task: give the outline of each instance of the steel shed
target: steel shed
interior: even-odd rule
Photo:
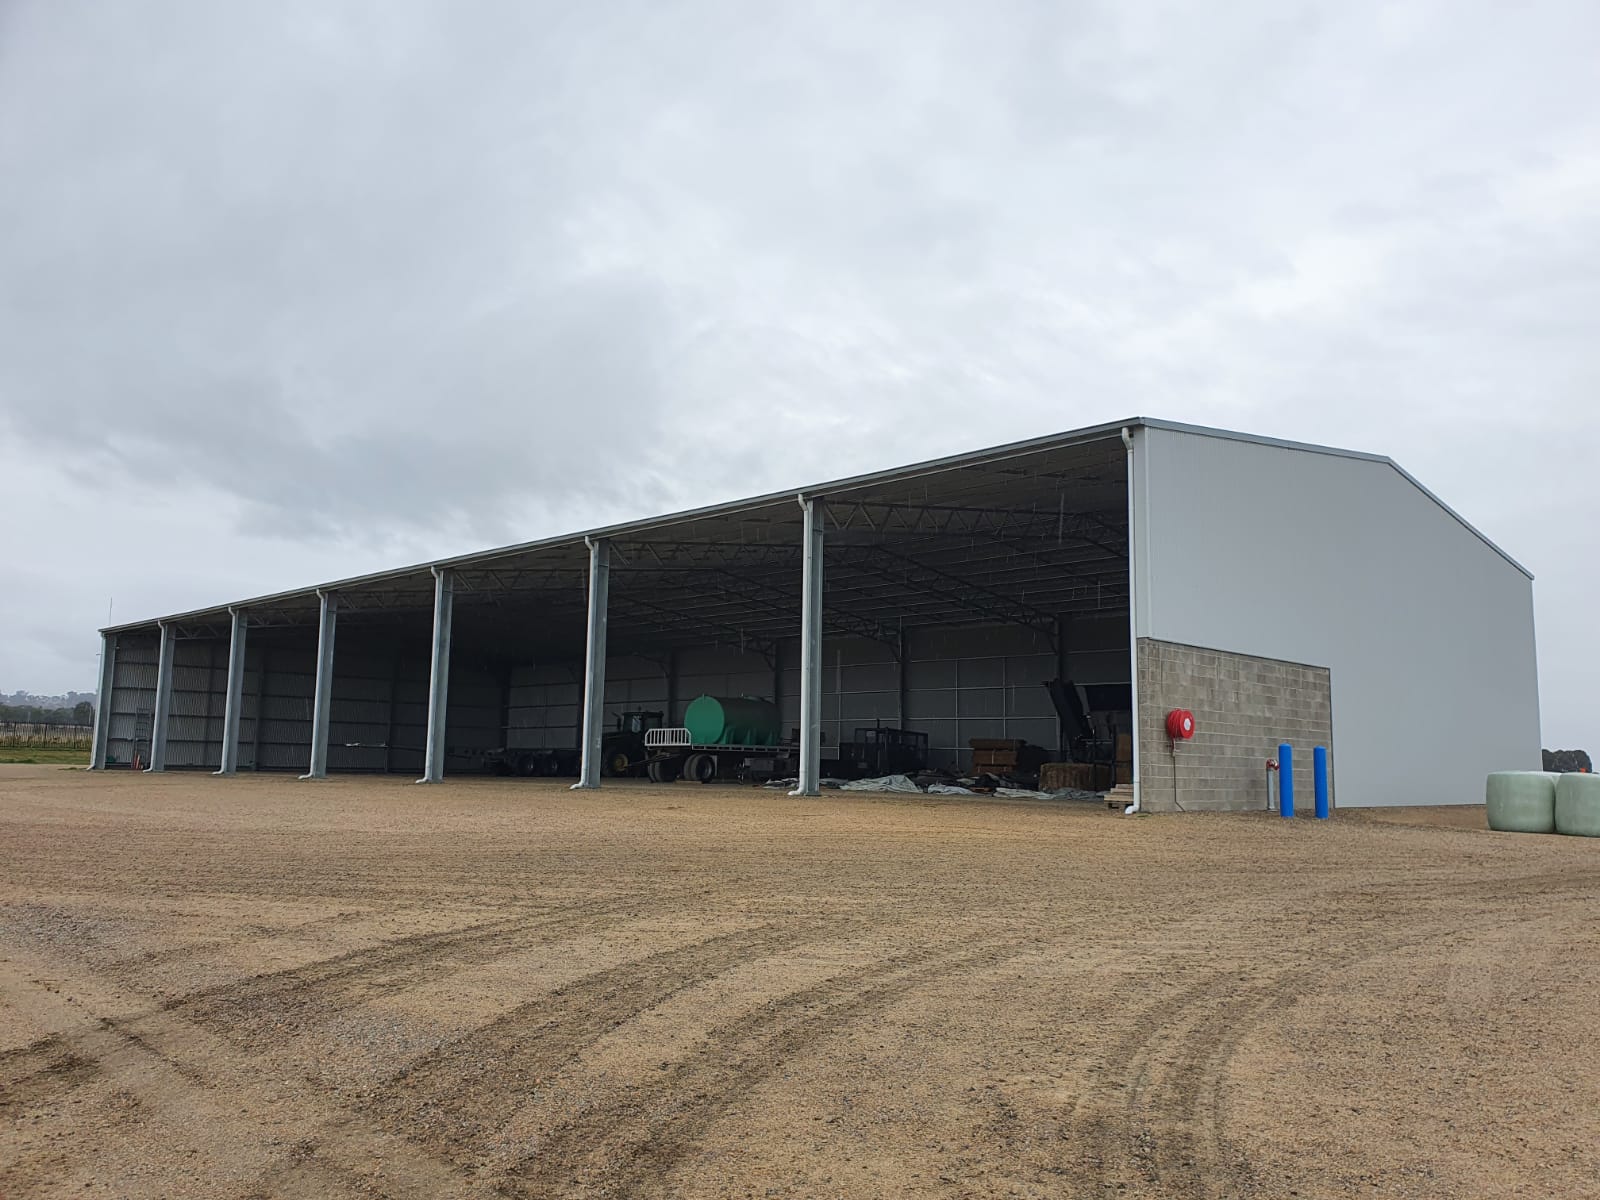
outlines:
[[[1330,747],[1341,806],[1476,802],[1485,771],[1538,766],[1539,744],[1530,574],[1387,458],[1136,417],[802,489],[556,537],[106,628],[92,765],[171,769],[410,772],[429,782],[497,747],[581,747],[584,786],[598,786],[598,736],[611,711],[653,705],[675,719],[700,692],[769,697],[800,743],[800,792],[815,792],[823,749],[863,725],[894,724],[926,731],[936,761],[966,765],[972,738],[1018,737],[1065,754],[1068,731],[1043,682],[1059,678],[1127,701],[1100,716],[1132,737],[1134,768],[1125,799],[1145,809],[1262,808],[1271,800],[1265,761],[1279,741]],[[1178,747],[1164,735],[1165,712],[1175,707],[1196,713],[1197,737]]]

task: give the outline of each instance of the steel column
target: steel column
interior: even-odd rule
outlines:
[[[435,783],[443,781],[453,610],[453,573],[447,568],[433,567],[432,572],[435,578],[435,599],[424,775],[419,783]]]
[[[790,795],[815,796],[820,794],[822,654],[823,542],[823,522],[825,511],[821,500],[801,496],[800,503],[804,513],[801,644],[800,756],[798,786]]]
[[[309,762],[308,771],[301,779],[317,779],[326,777],[337,611],[337,597],[335,593],[318,591],[320,601],[318,643]]]
[[[242,691],[245,666],[247,622],[243,609],[230,608],[232,623],[230,640],[220,767],[216,774],[229,775],[236,773],[238,764],[239,734],[242,711]]]
[[[607,622],[609,579],[609,543],[603,539],[586,539],[590,552],[587,627],[587,653],[585,673],[581,775],[574,789],[598,789],[601,770],[604,717]]]
[[[156,692],[151,731],[150,760],[146,770],[151,771],[164,771],[172,685],[175,634],[171,626],[164,623],[160,625],[160,640]]]
[[[112,695],[114,690],[114,672],[117,637],[111,633],[101,633],[102,647],[100,661],[99,680],[95,706],[95,716],[92,739],[90,770],[105,769],[108,750]]]

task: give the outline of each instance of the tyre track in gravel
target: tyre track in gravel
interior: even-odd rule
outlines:
[[[265,942],[291,942],[310,933],[340,928],[373,917],[372,910],[342,912],[283,926],[250,925],[241,930],[239,935],[216,937],[141,952],[116,958],[105,966],[109,972],[121,975],[133,975],[150,968],[188,960],[212,951],[258,946]]]
[[[503,1127],[517,1110],[506,1098],[524,1096],[618,1026],[686,990],[753,961],[785,951],[817,935],[825,926],[820,920],[789,927],[764,926],[728,933],[664,950],[583,977],[523,1005],[407,1065],[377,1093],[366,1110],[388,1128],[420,1142],[436,1154],[467,1165],[482,1159],[484,1138]]]
[[[1021,936],[973,947],[971,941],[931,946],[846,971],[818,985],[782,995],[754,1011],[713,1029],[707,1039],[688,1057],[593,1104],[543,1138],[537,1152],[514,1165],[499,1182],[498,1191],[509,1198],[539,1198],[595,1195],[637,1197],[664,1194],[674,1171],[724,1114],[796,1055],[820,1040],[846,1033],[864,1014],[882,1009],[921,986],[999,964],[1024,952],[1035,940]]]
[[[97,1076],[101,1070],[98,1062],[77,1053],[62,1035],[52,1035],[29,1045],[0,1053],[0,1119],[11,1120],[30,1108],[48,1105]]]
[[[544,910],[389,941],[282,971],[201,990],[151,1008],[129,998],[121,1007],[126,1016],[100,1018],[98,1025],[78,1034],[57,1034],[0,1055],[0,1110],[11,1120],[61,1101],[87,1084],[109,1080],[141,1093],[139,1073],[105,1065],[146,1056],[146,1067],[163,1080],[157,1107],[210,1107],[221,1098],[205,1099],[205,1093],[252,1094],[240,1080],[253,1076],[278,1077],[279,1069],[270,1066],[279,1038],[272,1034],[276,1023],[287,1020],[304,1021],[376,995],[396,992],[463,966],[492,960],[525,948],[628,921],[675,903],[673,895],[654,894],[649,900],[630,898]],[[316,1129],[343,1125],[348,1118],[312,1098],[313,1081],[300,1080],[302,1123]],[[220,1055],[199,1050],[215,1035],[249,1055],[250,1067],[219,1072]],[[414,1174],[427,1179],[433,1171],[415,1162]]]
[[[1176,994],[1129,1008],[1136,1014],[1128,1033],[1104,1055],[1116,1078],[1079,1106],[1068,1135],[1082,1146],[1079,1166],[1090,1178],[1105,1182],[1114,1171],[1130,1174],[1158,1194],[1202,1198],[1216,1194],[1231,1197],[1250,1195],[1253,1183],[1247,1159],[1233,1150],[1222,1123],[1220,1102],[1227,1064],[1262,1012],[1293,1002],[1323,979],[1362,960],[1387,954],[1404,945],[1437,937],[1444,927],[1435,925],[1386,938],[1376,932],[1355,945],[1347,938],[1333,947],[1323,940],[1313,947],[1297,946],[1298,955],[1320,957],[1319,966],[1239,967],[1209,971],[1205,977]],[[1263,978],[1240,978],[1266,970]]]
[[[157,1009],[123,1019],[102,1018],[97,1025],[76,1034],[52,1036],[12,1058],[45,1056],[59,1070],[72,1075],[68,1089],[33,1088],[19,1092],[20,1109],[6,1112],[9,1122],[63,1100],[69,1091],[83,1092],[81,1113],[119,1093],[135,1098],[147,1121],[193,1149],[198,1163],[223,1160],[260,1164],[267,1195],[384,1195],[400,1200],[428,1200],[472,1194],[470,1184],[449,1166],[414,1145],[279,1078],[259,1059],[172,1013]],[[32,1149],[18,1148],[0,1170],[0,1185],[9,1196],[44,1181],[61,1182],[49,1143]],[[298,1194],[274,1183],[313,1171],[333,1179],[356,1181],[349,1186],[309,1188]],[[281,1132],[287,1128],[315,1129],[315,1140],[283,1149]],[[88,1186],[99,1176],[94,1160],[84,1160],[73,1178]],[[20,1082],[40,1080],[37,1071]],[[381,1186],[373,1166],[381,1166]]]
[[[604,930],[673,905],[671,898],[660,896],[571,905],[551,912],[519,915],[433,933],[414,935],[281,971],[200,990],[164,1003],[163,1007],[245,1044],[281,1040],[279,1029],[284,1022],[303,1022],[340,1011],[362,1001],[396,994],[448,973],[572,936]]]
[[[1316,946],[1296,945],[1295,954],[1317,965],[1286,965],[1259,981],[1240,980],[1238,970],[1218,971],[1174,996],[1144,1007],[1129,1034],[1113,1047],[1106,1059],[1117,1068],[1122,1103],[1103,1106],[1075,1124],[1068,1136],[1081,1138],[1087,1153],[1079,1164],[1100,1181],[1119,1164],[1161,1194],[1185,1197],[1236,1197],[1254,1195],[1255,1183],[1247,1156],[1233,1147],[1223,1120],[1227,1066],[1263,1015],[1294,1002],[1332,976],[1364,962],[1445,937],[1460,931],[1459,918],[1431,917],[1399,933],[1370,926],[1326,929]],[[1569,873],[1498,881],[1477,890],[1498,902],[1544,896],[1552,882],[1574,883]],[[1410,894],[1413,884],[1361,889],[1355,898],[1392,917],[1397,894]],[[1171,1061],[1167,1066],[1151,1065],[1162,1050]],[[1496,926],[1516,922],[1509,916]]]

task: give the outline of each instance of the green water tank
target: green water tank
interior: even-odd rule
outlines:
[[[1586,773],[1562,774],[1557,782],[1554,817],[1556,832],[1577,836],[1600,837],[1600,776]]]
[[[1488,776],[1486,787],[1486,814],[1490,830],[1538,833],[1553,833],[1555,829],[1555,776],[1541,772],[1521,771],[1492,773]]]
[[[779,740],[780,719],[777,707],[772,702],[750,697],[718,697],[703,694],[691,702],[685,710],[684,723],[694,744],[715,745],[776,745]]]

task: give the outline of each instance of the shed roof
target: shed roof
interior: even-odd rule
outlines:
[[[1525,576],[1529,572],[1388,457],[1149,418],[1136,417],[800,488],[460,555],[106,628],[109,633],[149,631],[163,623],[203,629],[227,620],[231,608],[249,609],[253,623],[303,624],[311,618],[321,592],[339,592],[342,608],[412,617],[431,609],[433,570],[452,568],[465,591],[487,598],[519,595],[544,605],[553,627],[578,621],[588,539],[610,539],[623,566],[649,573],[649,587],[612,589],[624,629],[630,621],[641,636],[734,636],[760,644],[792,625],[800,559],[800,495],[828,499],[830,626],[853,634],[888,637],[900,625],[992,617],[1041,626],[1051,613],[1126,606],[1127,521],[1121,429],[1161,429],[1388,464]]]

